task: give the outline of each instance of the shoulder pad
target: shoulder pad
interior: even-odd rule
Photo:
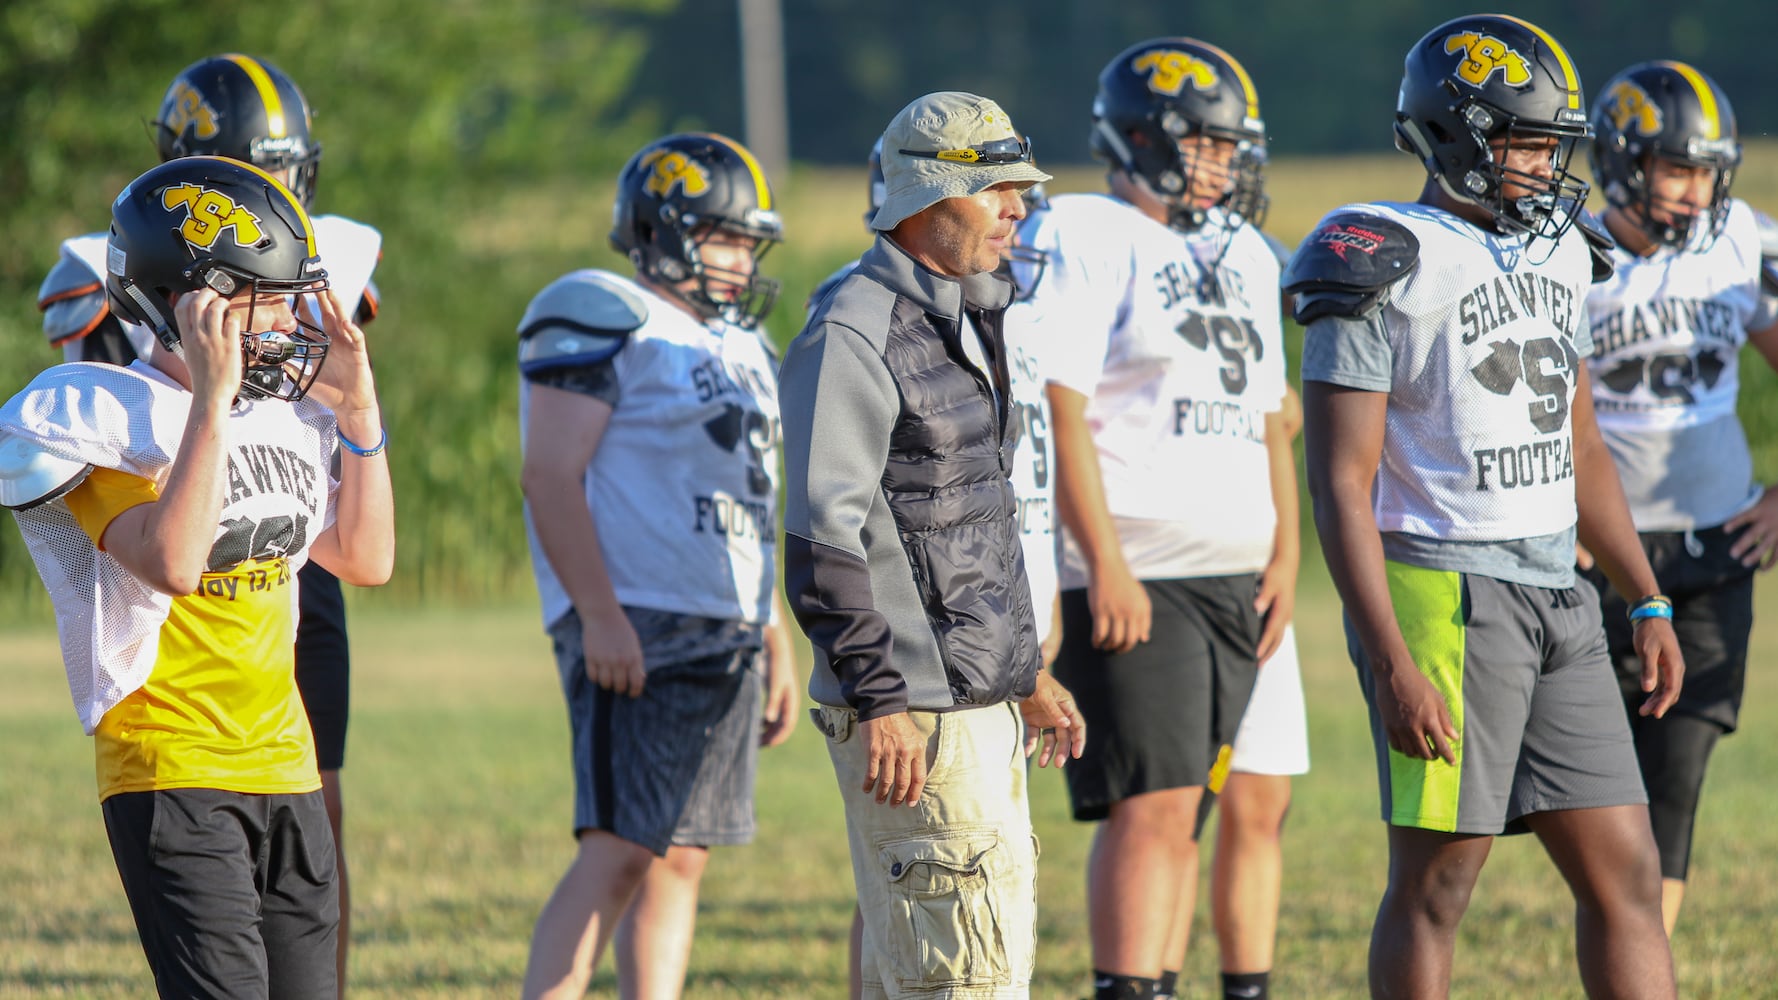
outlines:
[[[78,486],[90,473],[94,466],[84,462],[56,457],[24,438],[0,432],[0,507],[16,510],[27,510],[58,498]]]
[[[380,311],[380,292],[373,279],[365,283],[353,321],[361,327],[376,319]]]
[[[1601,221],[1588,212],[1582,212],[1575,217],[1575,227],[1584,238],[1591,258],[1593,284],[1608,280],[1616,270],[1610,253],[1618,246]]]
[[[600,362],[616,354],[630,334],[643,326],[649,317],[646,302],[616,277],[584,269],[557,280],[537,295],[528,306],[518,329],[520,370],[527,373]]]
[[[1281,290],[1296,297],[1294,317],[1302,325],[1327,315],[1357,317],[1372,315],[1388,301],[1391,286],[1417,268],[1420,247],[1417,237],[1402,224],[1379,216],[1358,212],[1339,212],[1329,217],[1301,243],[1283,270]]]
[[[110,311],[103,280],[78,259],[63,254],[51,270],[39,289],[38,306],[43,313],[43,330],[51,345],[58,346],[85,336],[98,326]]]

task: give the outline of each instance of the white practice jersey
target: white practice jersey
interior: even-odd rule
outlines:
[[[775,361],[761,333],[716,320],[701,322],[634,281],[606,272],[580,271],[556,282],[589,281],[618,287],[646,306],[647,318],[611,359],[621,397],[584,477],[586,498],[597,525],[602,555],[619,602],[627,606],[761,624],[770,619],[774,581],[780,429]],[[572,604],[543,552],[527,505],[527,532],[546,626],[558,620]],[[530,382],[521,380],[521,433],[534,433],[526,424]]]
[[[1279,263],[1263,236],[1249,225],[1230,232],[1213,223],[1197,234],[1182,234],[1110,196],[1066,195],[1051,199],[1049,210],[1028,220],[1020,241],[1049,255],[1045,271],[1030,300],[1009,309],[1009,325],[1023,312],[1042,319],[1050,381],[1087,396],[1086,419],[1096,442],[1107,504],[1116,523],[1126,562],[1139,579],[1163,579],[1260,571],[1271,557],[1276,525],[1265,431],[1266,415],[1280,410],[1287,386],[1279,304]],[[1065,537],[1060,575],[1063,588],[1080,588],[1089,582],[1077,547]]]
[[[1752,210],[1739,200],[1730,202],[1725,228],[1716,240],[1684,250],[1659,248],[1646,258],[1616,249],[1614,277],[1591,288],[1587,308],[1595,350],[1589,361],[1594,404],[1602,434],[1614,455],[1636,525],[1642,530],[1682,530],[1719,525],[1756,500],[1760,492],[1752,477],[1752,458],[1736,412],[1739,355],[1748,333],[1760,319],[1760,239]]]
[[[94,546],[61,498],[13,513],[53,602],[70,690],[84,727],[91,734],[102,715],[144,683],[156,661],[160,633],[173,599],[155,590]],[[229,416],[226,493],[209,571],[233,568],[218,561],[283,557],[292,574],[306,562],[309,544],[332,523],[338,485],[328,472],[336,437],[333,414],[314,402],[259,400],[237,403]],[[61,364],[46,370],[0,409],[0,439],[16,438],[57,457],[140,476],[164,491],[184,432],[192,394],[144,361],[126,367],[99,363]],[[290,587],[291,614],[296,615],[297,587]]]
[[[1446,541],[1495,542],[1535,538],[1565,531],[1576,523],[1570,414],[1581,361],[1592,349],[1585,320],[1592,261],[1582,233],[1572,227],[1559,242],[1498,234],[1462,221],[1442,210],[1415,203],[1349,205],[1337,211],[1373,214],[1406,226],[1420,242],[1418,268],[1396,284],[1377,321],[1392,367],[1386,385],[1367,387],[1389,392],[1382,462],[1375,486],[1375,512],[1379,529]]]

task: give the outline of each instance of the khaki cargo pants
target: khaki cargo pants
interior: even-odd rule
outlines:
[[[1038,846],[1029,821],[1022,721],[1014,704],[944,713],[910,712],[914,725],[927,736],[928,781],[918,805],[890,807],[863,790],[866,762],[853,711],[819,706],[811,711],[816,726],[825,734],[845,807],[857,895],[864,918],[862,973],[865,998],[982,998],[986,1000],[1027,999],[1035,952],[1035,881]]]

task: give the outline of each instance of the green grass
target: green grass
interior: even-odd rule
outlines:
[[[352,737],[345,779],[354,892],[354,997],[506,997],[516,994],[533,919],[571,855],[566,727],[548,647],[529,605],[493,610],[365,611],[357,616]],[[94,802],[91,750],[68,704],[52,633],[36,628],[0,632],[0,845],[0,996],[138,997],[152,991]],[[708,872],[688,994],[699,998],[841,996],[851,890],[841,811],[819,735],[804,723],[788,745],[763,756],[759,796],[760,834],[754,846],[718,851]],[[1318,565],[1306,574],[1298,620],[1311,718],[1315,771],[1299,782],[1286,840],[1286,881],[1276,978],[1279,997],[1362,995],[1369,926],[1384,874],[1383,830],[1375,815],[1374,774],[1361,701],[1343,651],[1336,604]],[[1676,948],[1683,996],[1705,998],[1771,995],[1778,970],[1769,935],[1778,922],[1778,804],[1769,779],[1778,769],[1778,678],[1760,667],[1778,657],[1778,638],[1756,632],[1743,732],[1718,750],[1699,824],[1697,862]],[[1463,928],[1454,996],[1578,996],[1567,893],[1534,842],[1515,837],[1497,845]],[[1069,822],[1060,777],[1044,771],[1033,782],[1033,810],[1043,844],[1037,998],[1076,997],[1086,993],[1087,954],[1081,878],[1089,829]],[[1215,946],[1200,935],[1184,977],[1204,996],[1215,975]],[[594,994],[614,995],[608,964]],[[1778,597],[1767,590],[1761,610],[1778,613]]]

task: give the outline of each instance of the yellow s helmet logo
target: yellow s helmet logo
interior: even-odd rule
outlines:
[[[175,82],[169,97],[172,108],[163,124],[175,135],[182,135],[188,125],[195,125],[194,136],[199,139],[212,139],[218,134],[217,115],[214,109],[197,90],[182,79]]]
[[[244,248],[253,248],[265,238],[258,217],[224,193],[190,183],[172,185],[162,192],[162,204],[168,211],[183,208],[188,216],[179,228],[180,235],[195,248],[208,249],[213,247],[226,229],[233,229],[235,245]]]
[[[1529,60],[1498,38],[1474,32],[1462,32],[1446,37],[1443,50],[1447,53],[1462,53],[1464,57],[1455,68],[1458,78],[1478,88],[1486,84],[1492,74],[1501,73],[1506,84],[1515,88],[1524,88],[1532,82]]]
[[[641,167],[650,173],[643,187],[650,193],[663,198],[668,196],[676,185],[688,197],[700,197],[709,190],[709,176],[701,166],[687,158],[683,153],[673,150],[658,150],[649,154],[642,160]]]
[[[1634,122],[1637,133],[1643,136],[1654,136],[1660,133],[1662,125],[1662,112],[1659,106],[1653,103],[1646,91],[1631,80],[1626,79],[1618,82],[1608,94],[1608,112],[1613,123],[1620,132],[1628,131],[1630,125]]]
[[[1132,63],[1133,72],[1148,74],[1148,86],[1154,92],[1170,96],[1179,96],[1187,80],[1199,91],[1212,91],[1219,83],[1219,74],[1215,65],[1192,54],[1177,50],[1150,50],[1139,55]]]

